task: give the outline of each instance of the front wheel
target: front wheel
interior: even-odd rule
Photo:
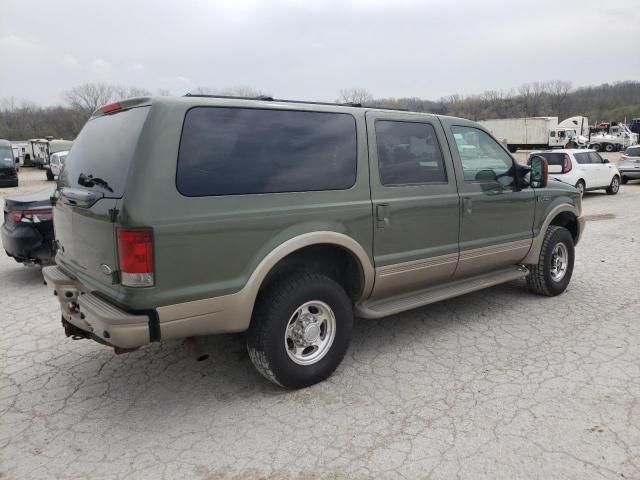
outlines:
[[[47,169],[46,171],[46,175],[47,181],[53,181],[55,177],[54,178],[54,174],[50,171],[52,170]]]
[[[605,144],[604,149],[605,151],[610,153],[614,151],[615,150],[615,146],[612,144]]]
[[[578,191],[581,197],[584,195],[585,189],[585,184],[583,180],[579,180],[576,184],[575,187]]]
[[[588,147],[598,152],[601,150],[601,145],[597,143],[590,146]]]
[[[342,361],[349,344],[353,322],[352,303],[343,288],[331,278],[317,273],[297,273],[284,278],[259,294],[247,335],[247,346],[250,357],[257,370],[270,381],[287,388],[303,388],[319,382],[330,376]]]
[[[610,186],[606,189],[606,193],[609,195],[614,195],[618,193],[620,185],[620,180],[619,178],[616,174],[611,181]]]
[[[571,234],[566,228],[557,226],[550,226],[545,234],[539,258],[538,263],[529,267],[530,273],[526,280],[530,289],[536,293],[547,296],[555,296],[564,292],[570,282],[574,265],[574,255],[575,257],[573,238]]]

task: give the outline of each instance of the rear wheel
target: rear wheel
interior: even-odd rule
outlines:
[[[599,152],[602,148],[600,144],[597,143],[592,145],[588,148],[591,148],[597,152]]]
[[[247,336],[247,348],[253,364],[262,375],[274,383],[287,388],[303,388],[319,382],[330,376],[341,362],[348,348],[353,322],[353,313],[351,301],[342,287],[332,279],[324,275],[313,273],[297,273],[284,278],[259,294]]]
[[[618,193],[620,185],[620,181],[619,176],[615,175],[612,180],[609,187],[605,190],[608,195],[614,195]]]
[[[54,175],[49,168],[48,170],[47,168],[46,173],[46,177],[48,181],[51,181],[55,179]]]
[[[612,144],[605,144],[604,146],[604,150],[607,152],[613,152],[615,150],[615,146]]]
[[[585,184],[583,180],[579,180],[576,184],[575,187],[578,191],[579,192],[581,197],[582,197],[585,191]]]
[[[545,234],[539,258],[538,263],[529,267],[530,273],[527,278],[527,282],[531,290],[541,295],[554,296],[564,292],[570,282],[574,265],[574,244],[572,235],[566,228],[557,226],[550,226]]]

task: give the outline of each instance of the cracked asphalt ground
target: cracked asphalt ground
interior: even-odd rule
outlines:
[[[551,299],[527,293],[522,282],[514,282],[378,321],[357,320],[349,352],[337,372],[324,383],[296,392],[281,390],[260,377],[251,364],[241,336],[210,336],[200,343],[212,354],[208,361],[197,363],[188,357],[178,341],[159,344],[119,357],[98,343],[66,339],[60,326],[57,300],[43,286],[39,269],[22,267],[0,253],[0,479],[174,479],[265,478],[288,479],[334,478],[597,479],[640,478],[640,187],[638,181],[622,187],[619,195],[586,194],[583,208],[590,221],[577,253],[574,275],[567,293]]]

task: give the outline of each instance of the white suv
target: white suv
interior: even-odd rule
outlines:
[[[621,179],[618,169],[606,159],[602,158],[598,152],[588,149],[556,149],[558,150],[537,151],[531,152],[529,156],[528,165],[532,156],[537,155],[544,157],[548,161],[549,171],[549,176],[575,186],[581,194],[588,190],[605,189],[607,194],[613,195],[618,193]]]

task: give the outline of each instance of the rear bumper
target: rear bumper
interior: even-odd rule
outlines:
[[[631,179],[639,179],[640,177],[640,169],[622,169],[618,168],[620,175]]]
[[[86,332],[100,342],[116,347],[127,349],[136,348],[148,344],[151,340],[150,330],[154,321],[146,314],[133,314],[124,311],[92,293],[83,291],[81,284],[69,276],[57,266],[43,267],[43,276],[48,286],[59,299],[63,318],[68,322]]]
[[[0,178],[0,187],[13,187],[18,186],[18,178],[17,176],[15,177],[4,177]]]
[[[32,261],[46,263],[53,260],[53,222],[44,222],[39,224],[25,223],[21,223],[9,228],[5,222],[1,228],[2,244],[8,255],[21,262],[28,262]]]

